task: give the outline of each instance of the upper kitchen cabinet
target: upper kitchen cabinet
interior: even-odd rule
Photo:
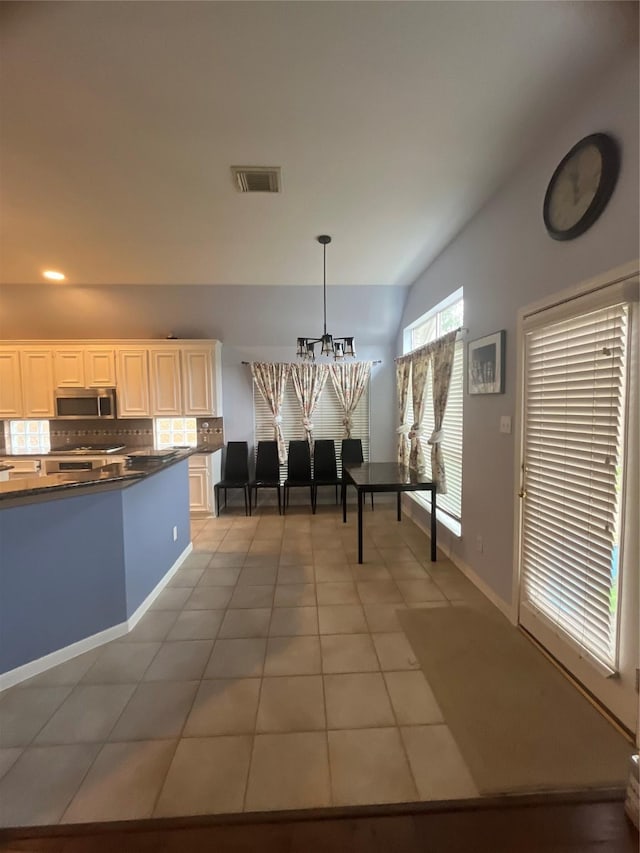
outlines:
[[[220,344],[198,344],[160,345],[160,347],[149,349],[149,360],[151,415],[160,417],[183,416],[221,416],[220,389]]]
[[[117,416],[121,418],[150,417],[150,406],[148,356],[148,347],[141,348],[120,348],[116,350],[117,362]]]
[[[180,416],[182,412],[182,388],[180,364],[180,351],[176,349],[171,349],[165,348],[153,348],[149,350],[150,393],[151,407],[152,416],[165,417]]]
[[[12,349],[4,348],[0,349],[0,418],[22,418],[45,419],[54,417],[54,383],[53,354],[51,349],[30,348]]]
[[[75,387],[80,388],[104,388],[115,387],[116,383],[114,352],[113,348],[95,347],[72,347],[67,348],[55,348],[54,353],[54,364],[55,386],[59,388]]]
[[[83,348],[59,348],[54,351],[54,366],[55,388],[66,388],[70,387],[79,388],[85,388],[85,372],[84,353]]]
[[[91,388],[111,388],[116,387],[116,375],[114,351],[112,348],[89,346],[84,349],[84,362],[86,387]]]
[[[0,348],[0,418],[21,418],[23,414],[23,406],[20,361],[20,355],[18,350],[12,349]]]
[[[183,414],[187,416],[211,416],[218,417],[222,416],[221,395],[221,383],[220,344],[216,342],[212,345],[185,345],[181,346],[182,360]]]
[[[53,418],[55,414],[54,397],[54,383],[53,352],[49,349],[37,349],[23,349],[20,354],[22,383],[23,411],[23,417],[39,419]]]
[[[222,417],[221,384],[221,345],[218,341],[202,340],[143,340],[75,341],[12,341],[12,346],[0,346],[0,419],[34,418],[42,419],[55,417],[55,388],[116,388],[117,417],[122,418],[177,417],[185,416]]]

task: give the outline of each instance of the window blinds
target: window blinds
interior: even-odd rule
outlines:
[[[628,305],[617,304],[527,330],[525,341],[524,448],[523,483],[525,497],[522,518],[522,577],[523,601],[549,620],[558,632],[570,638],[598,662],[611,669],[616,669],[618,568],[619,558],[621,495],[623,480],[625,401],[628,338]]]
[[[447,495],[437,495],[437,509],[446,513],[458,521],[461,520],[463,423],[464,345],[463,341],[457,341],[455,347],[455,352],[448,398],[443,423],[444,438],[442,445],[447,484]],[[434,429],[432,381],[430,366],[427,379],[424,417],[420,432],[421,439],[424,450],[426,472],[431,476],[431,462],[430,447],[427,443]],[[408,395],[407,412],[405,420],[410,425],[413,421],[413,401],[410,381]],[[429,502],[428,498],[421,496]]]
[[[334,388],[331,376],[329,376],[317,406],[311,418],[314,427],[313,432],[314,439],[333,439],[335,443],[339,477],[341,475],[341,441],[344,436],[343,411]],[[296,397],[291,378],[289,378],[286,385],[282,411],[282,428],[285,442],[305,438],[300,406]],[[365,462],[369,460],[369,399],[370,381],[366,387],[353,415],[351,438],[361,438]],[[259,440],[273,440],[273,417],[266,402],[253,383],[253,395],[256,447]],[[286,478],[286,462],[281,468],[281,479]]]

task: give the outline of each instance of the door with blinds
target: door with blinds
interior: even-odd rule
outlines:
[[[521,502],[519,551],[520,567],[519,622],[632,732],[637,723],[636,669],[638,665],[638,413],[637,277],[606,286],[524,317],[523,327]]]

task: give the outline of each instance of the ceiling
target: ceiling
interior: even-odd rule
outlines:
[[[0,282],[17,284],[41,282],[43,269],[60,269],[75,284],[131,284],[316,285],[322,281],[322,254],[315,235],[328,232],[327,284],[404,285],[411,283],[509,174],[575,106],[619,55],[638,41],[636,2],[541,2],[5,2],[1,3]],[[242,195],[234,188],[230,165],[281,166],[282,193]]]

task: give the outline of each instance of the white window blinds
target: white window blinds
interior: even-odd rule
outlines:
[[[442,446],[447,482],[447,494],[437,496],[437,509],[446,513],[459,522],[461,518],[462,464],[463,430],[463,386],[464,372],[463,367],[464,344],[462,340],[456,343],[449,393],[443,423],[444,436]],[[433,400],[431,366],[427,378],[424,416],[420,432],[425,458],[426,472],[431,476],[431,462],[430,447],[427,443],[434,429]],[[413,401],[410,381],[409,387],[406,422],[413,423]]]
[[[621,506],[623,476],[628,330],[628,305],[616,304],[527,330],[525,341],[524,448],[522,535],[522,601],[551,622],[557,631],[574,642],[606,668],[616,669],[618,609],[617,605]]]
[[[341,474],[341,462],[340,458],[341,442],[344,436],[343,411],[334,388],[331,376],[329,376],[312,418],[314,439],[333,439],[335,443],[339,477]],[[291,378],[289,378],[286,386],[282,410],[282,429],[286,445],[290,440],[305,439],[305,433],[302,423],[301,409],[296,396]],[[369,395],[370,381],[366,387],[353,415],[351,438],[361,438],[365,462],[369,460]],[[255,427],[255,442],[262,440],[274,440],[273,417],[268,406],[254,383],[253,396]],[[286,463],[281,468],[282,479],[286,478]]]

